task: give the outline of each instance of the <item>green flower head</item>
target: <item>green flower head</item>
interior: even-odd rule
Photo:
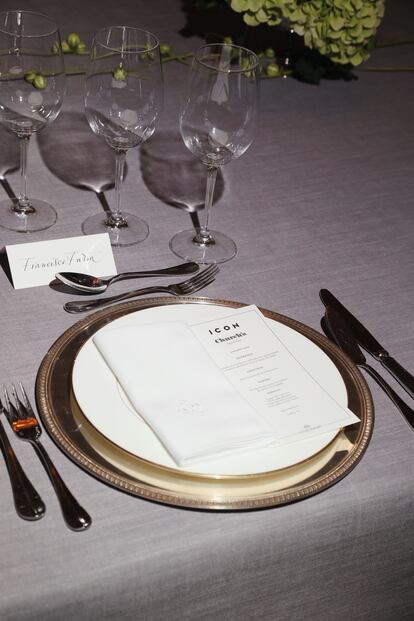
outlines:
[[[303,37],[306,46],[313,49],[330,58],[334,63],[358,65],[369,57],[375,35],[378,27],[384,14],[385,0],[231,0],[231,6],[234,11],[242,13],[245,23],[251,26],[256,26],[262,23],[273,25],[279,24],[283,18],[287,20],[295,33]]]

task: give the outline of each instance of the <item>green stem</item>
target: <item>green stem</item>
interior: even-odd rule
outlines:
[[[284,78],[290,75],[292,75],[293,72],[291,70],[289,71],[285,71],[281,74],[275,76],[261,75],[260,78],[262,80],[272,80],[280,78]]]
[[[86,73],[86,70],[81,68],[65,68],[65,73],[67,76],[74,75],[81,75]]]
[[[181,55],[172,55],[166,56],[163,58],[162,59],[163,62],[168,62],[174,60],[181,61],[187,58],[189,58],[193,56],[194,54],[193,52],[189,52]]]

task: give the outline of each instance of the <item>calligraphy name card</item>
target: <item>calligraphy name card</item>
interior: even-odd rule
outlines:
[[[113,275],[117,273],[109,236],[105,234],[100,234],[28,243],[6,246],[6,250],[9,262],[14,288],[17,289],[47,285],[55,278],[55,273],[67,271],[90,274],[94,276],[102,276]]]

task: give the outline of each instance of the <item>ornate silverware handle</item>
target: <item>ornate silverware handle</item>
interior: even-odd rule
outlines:
[[[89,527],[92,521],[89,515],[78,502],[70,492],[61,478],[44,447],[38,440],[29,440],[33,445],[51,481],[59,501],[64,519],[69,528],[76,531],[82,531]]]
[[[154,286],[135,290],[109,297],[90,301],[78,301],[68,302],[64,304],[64,309],[68,312],[74,313],[87,311],[102,307],[112,303],[143,295],[148,295],[154,293],[172,293],[167,287],[158,286]]]
[[[414,378],[412,374],[403,367],[392,357],[387,354],[385,355],[379,355],[377,358],[383,366],[384,368],[388,370],[414,400]]]
[[[20,464],[11,446],[3,426],[0,421],[0,447],[3,454],[9,475],[11,484],[14,502],[17,514],[22,518],[28,520],[36,520],[41,518],[45,513],[46,507],[40,496],[27,477]]]
[[[112,277],[111,284],[122,280],[151,277],[174,275],[180,275],[191,274],[197,271],[199,267],[195,262],[188,262],[175,266],[158,270],[152,270],[128,272],[121,273]]]
[[[409,407],[407,403],[405,403],[386,381],[374,368],[367,364],[361,364],[360,367],[366,370],[384,391],[403,415],[410,426],[414,429],[414,410]]]

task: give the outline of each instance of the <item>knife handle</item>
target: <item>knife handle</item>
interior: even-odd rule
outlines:
[[[379,355],[379,360],[383,367],[390,372],[393,377],[394,377],[414,400],[414,376],[401,366],[393,357],[386,355]]]
[[[392,388],[384,379],[374,368],[367,364],[359,365],[361,368],[365,369],[384,391],[392,401],[399,410],[406,420],[409,425],[414,429],[414,410],[409,407],[399,396]]]

